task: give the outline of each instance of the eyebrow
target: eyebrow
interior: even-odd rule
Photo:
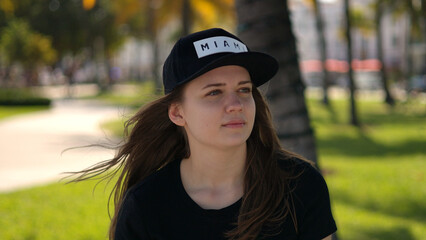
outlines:
[[[212,84],[208,84],[201,89],[205,89],[211,87],[215,87],[224,86],[227,84],[223,83],[216,83]],[[247,81],[242,81],[237,84],[239,85],[244,85],[242,84],[253,83],[249,80]]]

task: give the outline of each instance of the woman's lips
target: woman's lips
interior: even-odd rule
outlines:
[[[222,125],[225,127],[232,128],[239,128],[244,126],[245,124],[245,122],[241,120],[236,120],[234,121],[230,121]]]

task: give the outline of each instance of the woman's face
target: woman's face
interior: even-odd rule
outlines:
[[[173,104],[169,110],[169,116],[174,123],[185,128],[191,148],[195,147],[199,145],[218,148],[226,148],[240,146],[245,143],[251,133],[253,127],[255,116],[255,103],[252,94],[252,85],[248,71],[244,68],[239,66],[224,66],[212,70],[187,83],[184,89],[183,94],[182,102],[177,104]]]

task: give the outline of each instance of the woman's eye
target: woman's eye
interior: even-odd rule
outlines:
[[[239,92],[244,93],[250,93],[251,92],[251,88],[247,87],[248,88],[243,88],[239,89]]]
[[[219,90],[214,90],[209,92],[208,91],[207,96],[214,96],[219,94],[222,92]]]

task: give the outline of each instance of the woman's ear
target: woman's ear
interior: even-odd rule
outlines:
[[[169,118],[172,122],[178,126],[184,126],[185,122],[185,121],[182,115],[181,109],[181,105],[177,103],[174,103],[169,106],[168,113]]]

